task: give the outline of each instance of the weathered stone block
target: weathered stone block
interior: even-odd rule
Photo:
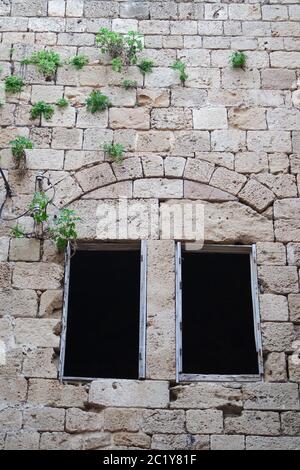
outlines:
[[[245,149],[245,132],[243,131],[232,129],[227,130],[216,130],[211,133],[212,150],[217,151],[222,151],[237,152]]]
[[[33,17],[46,16],[47,14],[47,0],[31,0],[30,2],[17,0],[12,1],[12,10],[11,12],[12,16],[19,16],[24,17],[28,16]]]
[[[286,251],[285,246],[281,243],[271,243],[269,242],[265,243],[259,242],[257,245],[257,261],[259,265],[265,264],[268,265],[286,265]]]
[[[245,448],[245,440],[244,436],[234,435],[212,435],[211,438],[211,450],[244,450]]]
[[[151,437],[145,434],[140,432],[136,433],[121,432],[117,432],[112,435],[113,444],[117,446],[125,446],[130,448],[149,449],[151,444]]]
[[[83,411],[77,408],[71,408],[66,411],[66,432],[76,433],[90,431],[98,431],[102,429],[103,425],[103,418],[104,418],[102,413],[98,413]]]
[[[273,293],[280,293],[284,294],[293,293],[297,293],[299,289],[297,271],[296,267],[288,266],[260,266],[258,269],[259,279],[265,291]]]
[[[230,194],[226,192],[219,189],[213,187],[207,184],[200,183],[192,181],[184,181],[184,198],[189,199],[196,199],[200,200],[221,202],[233,200],[236,200],[237,198]]]
[[[41,295],[39,309],[39,317],[56,317],[56,314],[60,318],[60,315],[63,303],[63,290],[47,290]]]
[[[155,155],[149,154],[151,155],[144,155],[141,160],[145,177],[163,177],[164,175],[164,162],[162,158],[162,157]],[[166,176],[171,176],[167,174],[166,174]]]
[[[278,152],[291,152],[291,141],[289,132],[285,131],[273,131],[249,131],[247,139],[248,150],[253,151]]]
[[[38,450],[39,446],[39,442],[40,436],[38,432],[28,432],[23,430],[18,432],[13,432],[7,433],[4,450]]]
[[[13,274],[13,286],[20,289],[24,289],[28,288],[33,289],[39,289],[43,290],[50,289],[56,289],[60,288],[61,283],[63,275],[63,267],[53,263],[26,263],[20,262],[16,263]]]
[[[10,377],[0,376],[0,404],[2,408],[6,406],[10,406],[20,404],[26,400],[27,388],[27,382],[25,378],[21,377]]]
[[[171,399],[170,408],[183,408],[192,409],[196,408],[201,409],[212,408],[225,409],[229,407],[241,409],[242,405],[242,395],[240,386],[232,387],[227,385],[211,383],[200,383],[202,384],[181,385],[171,388]]]
[[[146,372],[147,378],[154,379],[163,379],[167,380],[172,379],[175,375],[175,325],[174,321],[175,303],[175,263],[174,265],[175,248],[173,240],[154,240],[148,242],[148,262],[149,264],[147,298],[148,312],[147,355],[146,353],[147,363]]]
[[[150,125],[150,119],[149,112],[142,108],[135,108],[131,109],[125,108],[111,108],[109,111],[109,119],[110,127],[113,129],[127,128],[132,129],[149,129]]]
[[[295,436],[299,436],[300,434],[300,412],[290,412],[292,411],[288,412],[281,413],[281,420],[283,433],[287,435]]]
[[[165,434],[155,434],[152,439],[152,446],[151,446],[153,450],[209,450],[209,436],[202,436],[186,434],[178,434],[180,435],[173,434],[169,435]]]
[[[235,159],[235,170],[240,173],[258,173],[262,171],[266,171],[268,168],[268,158],[267,153],[261,152],[241,152],[236,154]]]
[[[143,419],[142,430],[147,433],[153,434],[160,433],[185,433],[185,415],[184,411],[180,410],[145,410],[143,413]]]
[[[174,141],[172,146],[172,150],[174,154],[181,156],[185,156],[190,155],[194,156],[194,153],[198,151],[206,151],[210,150],[210,143],[209,132],[205,131],[174,131]]]
[[[94,381],[91,384],[89,395],[89,403],[98,406],[134,407],[143,407],[164,408],[168,406],[169,397],[168,382],[160,381],[144,381],[124,380],[120,381],[107,379]]]
[[[97,188],[111,183],[117,180],[116,179],[109,164],[107,163],[103,163],[98,165],[97,165],[90,168],[84,169],[76,173],[76,178],[78,182],[84,191],[90,191]]]
[[[39,170],[59,170],[63,169],[64,156],[64,152],[62,150],[38,149],[34,149],[32,150],[26,150],[26,164],[28,169]]]
[[[268,294],[260,295],[260,309],[261,317],[262,321],[270,321],[283,322],[288,321],[288,308],[287,299],[285,296],[281,295]]]
[[[83,440],[82,436],[71,435],[67,433],[63,432],[46,432],[41,435],[40,446],[40,450],[58,450],[56,449],[65,450],[82,450],[83,446]]]
[[[275,229],[276,239],[279,241],[285,242],[300,241],[300,228],[299,224],[300,204],[300,199],[292,198],[291,199],[277,200],[275,201],[274,206]]]
[[[239,173],[224,168],[218,167],[215,171],[210,181],[211,185],[228,192],[234,195],[237,195],[242,187],[246,183],[247,179],[244,175],[240,175]]]
[[[57,367],[54,361],[55,357],[54,352],[52,348],[41,348],[37,349],[28,350],[24,358],[23,369],[23,373],[25,377],[44,378],[56,378],[58,372]],[[31,344],[31,340],[29,338],[26,346]]]
[[[300,322],[300,294],[289,294],[288,299],[289,308],[290,316],[290,320],[296,323]]]
[[[155,88],[149,89],[142,88],[137,90],[137,102],[139,106],[147,107],[152,108],[168,107],[170,102],[170,91],[166,89]]]
[[[9,256],[11,261],[38,261],[40,257],[40,241],[36,239],[11,239],[10,252]]]
[[[6,288],[10,286],[11,282],[12,271],[12,267],[9,263],[5,262],[0,262],[0,288]]]
[[[165,130],[188,129],[192,129],[192,115],[191,110],[185,109],[172,109],[168,108],[167,110],[163,109],[154,109],[151,114],[151,127],[155,129]]]
[[[287,256],[288,264],[291,265],[295,265],[299,267],[300,267],[300,243],[288,243],[287,248]]]
[[[140,409],[107,408],[103,411],[104,417],[104,422],[103,429],[106,431],[113,431],[111,432],[122,431],[137,432],[141,428],[143,411]]]
[[[173,140],[173,134],[168,131],[152,131],[147,132],[140,132],[137,134],[136,147],[136,151],[151,152],[166,152],[170,151]]]
[[[297,390],[297,384],[287,383],[282,384],[260,383],[255,384],[247,384],[243,386],[243,390],[244,408],[252,410],[295,410],[299,409],[299,400]]]
[[[0,432],[17,431],[21,429],[22,425],[22,412],[16,409],[10,408],[6,408],[0,411]]]
[[[278,108],[276,109],[272,109],[267,111],[267,117],[268,125],[269,129],[288,130],[300,130],[300,111],[294,108],[290,109],[284,109]]]
[[[299,354],[299,349],[298,347],[298,351],[288,358],[288,360],[289,380],[292,382],[300,383],[300,373]],[[295,349],[294,345],[293,344],[293,349]]]
[[[143,172],[140,158],[136,157],[132,157],[134,158],[126,158],[121,164],[119,163],[112,163],[112,168],[117,180],[129,180],[143,177]]]
[[[60,409],[44,407],[37,407],[24,410],[24,416],[23,414],[24,424],[24,430],[29,431],[38,431],[42,432],[49,431],[64,431],[65,409]]]
[[[276,69],[272,68],[270,69],[266,69],[262,70],[262,88],[267,89],[274,89],[272,90],[279,89],[291,89],[292,85],[295,80],[295,71],[291,70],[284,69]]]
[[[186,164],[184,174],[184,178],[204,183],[209,183],[209,182],[214,171],[214,165],[205,161],[198,159],[192,158],[188,158]]]
[[[260,212],[264,211],[268,207],[274,202],[275,196],[273,192],[265,186],[259,183],[258,181],[251,179],[247,183],[239,193],[238,195],[241,201],[246,203],[254,209]]]
[[[49,319],[17,318],[15,324],[15,335],[16,343],[22,345],[40,347],[59,347],[59,337],[53,332],[57,324],[57,319]]]
[[[218,410],[189,410],[186,414],[186,421],[187,431],[192,434],[202,434],[223,433],[223,412]]]
[[[228,114],[229,124],[230,127],[241,129],[243,130],[258,129],[258,130],[267,128],[266,119],[266,112],[264,108],[258,108],[252,107],[254,108],[234,108],[230,109]]]
[[[62,384],[57,380],[33,379],[29,379],[28,398],[28,404],[41,405],[59,407],[83,407],[87,399],[87,392],[84,386],[78,385]]]
[[[174,179],[169,179],[155,178],[157,179],[148,178],[134,181],[133,188],[133,193],[134,197],[141,198],[154,198],[154,197],[163,199],[166,198],[183,198],[183,181]]]
[[[213,108],[204,108],[193,110],[193,120],[195,129],[200,129],[205,130],[226,129],[228,128],[227,117],[227,112],[226,108]]]
[[[0,261],[7,261],[8,257],[9,245],[9,237],[0,237]]]
[[[286,358],[284,353],[271,352],[273,353],[268,354],[267,358],[265,362],[265,377],[267,382],[283,382],[287,381],[287,375]]]
[[[22,290],[22,291],[10,289],[0,289],[0,315],[10,315],[15,317],[22,316],[27,317],[32,317],[36,316],[37,310],[37,296],[35,291],[31,290]]]
[[[254,437],[248,436],[250,437],[246,437],[246,450],[298,450],[300,447],[300,437],[264,437],[260,436],[258,437]]]
[[[246,434],[255,435],[259,434],[268,435],[280,435],[280,426],[279,413],[270,412],[250,411],[243,411],[241,416],[225,417],[225,432],[231,434]]]
[[[207,101],[207,91],[200,89],[193,89],[185,87],[176,87],[172,89],[171,102],[172,106],[195,107],[195,106],[200,107],[205,105]]]
[[[64,149],[68,150],[75,149],[81,149],[82,147],[83,131],[80,129],[54,128],[52,136],[52,148],[57,149]]]

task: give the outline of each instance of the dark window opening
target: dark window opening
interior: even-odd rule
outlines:
[[[137,379],[139,375],[139,344],[140,322],[140,278],[141,254],[139,249],[122,250],[106,249],[102,251],[88,251],[78,250],[70,260],[70,273],[64,367],[63,368],[63,377],[94,378],[112,378]]]
[[[198,252],[182,251],[182,374],[215,375],[250,375],[259,373],[257,351],[255,338],[251,276],[250,253]]]

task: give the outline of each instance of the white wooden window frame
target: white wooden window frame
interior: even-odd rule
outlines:
[[[259,306],[259,297],[257,273],[257,264],[256,245],[205,245],[201,248],[195,243],[185,243],[177,242],[176,247],[176,378],[177,382],[203,381],[218,382],[257,382],[263,380],[263,362],[261,332]],[[257,355],[259,373],[246,375],[221,375],[211,374],[207,375],[199,374],[186,374],[182,372],[182,248],[188,251],[199,251],[207,253],[229,253],[233,254],[242,253],[248,253],[250,258],[251,281],[252,303],[253,307],[254,327],[255,340]]]
[[[140,295],[139,318],[140,322],[139,333],[139,379],[145,379],[146,373],[146,332],[147,310],[147,305],[146,301],[147,297],[147,240],[143,240],[137,243],[111,242],[103,243],[101,242],[83,243],[78,242],[77,251],[83,250],[94,251],[115,250],[119,251],[126,250],[135,250],[140,249],[141,256],[140,271]],[[62,328],[60,350],[59,370],[58,374],[61,381],[91,381],[101,379],[101,377],[73,377],[64,375],[64,371],[66,344],[67,323],[68,313],[68,306],[70,275],[71,251],[71,246],[69,243],[65,252],[64,294],[63,299]]]

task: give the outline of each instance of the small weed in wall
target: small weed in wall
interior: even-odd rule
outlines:
[[[138,65],[138,67],[140,71],[144,77],[147,73],[151,73],[153,70],[153,68],[154,64],[152,60],[148,59],[142,59]]]
[[[10,76],[6,77],[5,82],[5,92],[11,94],[21,92],[24,85],[24,83],[21,77],[11,75],[13,76]]]
[[[50,202],[50,200],[48,196],[43,192],[35,192],[32,200],[30,203],[28,210],[31,215],[36,223],[40,224],[47,221],[49,217],[47,212],[47,208]]]
[[[184,86],[188,76],[186,72],[186,64],[180,60],[178,60],[174,62],[171,69],[179,71],[179,78],[183,86]]]
[[[51,51],[42,50],[32,54],[29,58],[25,59],[20,63],[25,64],[31,64],[35,65],[37,69],[48,81],[54,78],[58,67],[62,65],[60,57],[58,53]]]
[[[81,219],[77,216],[76,217],[75,211],[67,209],[62,209],[57,216],[55,216],[53,221],[53,225],[50,229],[50,233],[51,237],[55,243],[58,250],[63,251],[66,247],[69,241],[74,242],[77,240],[76,222]]]
[[[69,101],[65,98],[61,98],[56,102],[56,106],[57,106],[62,109],[66,108],[69,104]]]
[[[12,149],[12,153],[17,162],[18,163],[19,163],[21,159],[25,159],[25,150],[28,149],[33,149],[34,146],[32,141],[31,140],[27,138],[22,136],[17,136],[14,140],[10,141],[11,149]]]
[[[137,81],[133,80],[125,79],[122,83],[122,87],[126,90],[128,90],[132,88],[136,88],[137,86]]]
[[[79,55],[74,56],[69,59],[68,63],[75,67],[75,69],[80,70],[86,65],[89,63],[89,58],[86,56],[82,54],[77,54]]]
[[[100,92],[95,90],[90,93],[90,94],[86,100],[85,105],[86,103],[87,111],[93,114],[99,111],[103,111],[111,106],[111,102],[110,102],[108,97]]]
[[[231,67],[236,69],[239,68],[244,69],[246,62],[247,57],[245,53],[241,51],[236,51],[235,53],[234,51],[230,57],[230,63]]]
[[[40,101],[33,105],[30,111],[30,118],[33,120],[39,118],[44,117],[46,121],[51,120],[51,119],[54,113],[54,108],[52,105],[48,104],[43,101]]]
[[[142,36],[138,33],[134,31],[129,31],[125,34],[121,34],[116,32],[111,31],[106,28],[101,28],[96,37],[96,42],[100,47],[101,52],[104,54],[108,54],[112,59],[112,66],[114,71],[121,72],[124,66],[135,65],[137,62],[137,53],[143,50],[143,45]]]
[[[116,143],[118,144],[104,144],[104,146],[103,148],[106,155],[111,158],[117,163],[121,164],[123,162],[124,158],[124,147],[122,144]]]
[[[10,232],[12,237],[18,238],[22,238],[26,236],[25,229],[19,225],[18,224],[11,228],[11,232]]]

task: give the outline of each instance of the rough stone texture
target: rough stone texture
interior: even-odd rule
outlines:
[[[5,341],[5,364],[0,353],[0,449],[154,449],[167,450],[226,449],[299,449],[299,366],[295,363],[300,320],[299,268],[300,264],[300,159],[299,0],[183,1],[0,0],[0,38],[1,81],[13,73],[24,76],[25,86],[19,94],[5,94],[1,85],[0,134],[1,166],[13,191],[13,199],[5,203],[4,214],[9,218],[26,211],[34,191],[36,173],[41,170],[55,186],[54,205],[74,209],[81,218],[77,228],[79,240],[115,239],[99,222],[98,206],[105,198],[109,208],[117,208],[119,195],[128,198],[128,239],[137,238],[132,231],[135,225],[140,229],[138,237],[157,240],[148,246],[148,280],[147,373],[150,381],[103,381],[104,391],[94,384],[76,385],[57,381],[64,260],[50,240],[12,239],[10,231],[15,222],[0,221],[0,339]],[[257,244],[261,322],[263,334],[264,384],[223,383],[175,384],[175,282],[173,241],[161,240],[159,212],[186,203],[204,204],[205,242],[220,244]],[[117,73],[112,70],[110,57],[101,54],[95,43],[95,35],[102,26],[122,34],[134,29],[143,35],[144,50],[138,57],[154,60],[153,72],[143,76],[136,65]],[[41,49],[59,52],[64,63],[49,82],[31,65],[21,66],[20,61]],[[26,170],[19,171],[9,143],[18,136],[30,137],[35,148],[26,150]],[[112,108],[93,114],[86,111],[85,100],[93,89],[98,89],[110,99]],[[40,100],[53,104],[55,112],[51,120],[30,120],[30,106]],[[122,143],[125,148],[123,164],[118,164],[103,154],[103,143]],[[245,70],[233,70],[228,63],[233,50],[244,50],[247,57]],[[66,61],[77,53],[89,57],[89,64],[78,71]],[[178,72],[170,67],[177,58],[185,63],[188,77],[185,86],[181,85]],[[30,233],[33,229],[33,218],[26,216],[19,221]],[[150,235],[146,229],[149,206],[153,209],[154,219]],[[137,219],[133,212],[136,197],[143,206],[141,217]],[[67,108],[61,111],[55,104],[62,96],[70,100]],[[126,91],[122,85],[124,79],[136,80],[136,86]],[[5,189],[0,176],[0,206],[4,200]],[[97,403],[87,403],[90,387]],[[281,430],[277,425],[280,410]]]
[[[148,245],[148,262],[151,267],[148,271],[147,278],[148,285],[147,294],[147,323],[148,329],[146,359],[147,358],[146,370],[147,378],[152,379],[171,379],[175,373],[175,320],[174,316],[175,304],[175,245],[173,241],[166,240],[162,241],[151,240]],[[173,347],[169,347],[172,343]]]
[[[24,429],[28,431],[43,431],[41,432],[50,431],[64,431],[65,414],[65,410],[61,409],[51,408],[43,407],[45,408],[32,408],[24,411],[23,419],[24,421]]]
[[[124,380],[120,381],[107,379],[108,380],[98,380],[91,383],[89,398],[89,403],[100,406],[134,407],[145,407],[149,406],[155,408],[164,408],[167,406],[169,398],[168,382],[164,381],[146,381],[142,382],[131,380]]]
[[[192,434],[202,434],[223,433],[223,415],[222,411],[214,410],[189,410],[186,414],[186,421],[187,431]]]
[[[250,411],[245,411],[239,416],[229,417],[225,417],[225,432],[230,434],[267,435],[280,435],[280,426],[279,413],[270,412]]]
[[[283,382],[287,381],[286,358],[284,353],[271,352],[273,353],[269,353],[265,362],[265,372],[266,380],[270,382]]]
[[[289,384],[248,384],[243,386],[243,390],[244,408],[252,410],[295,410],[299,409],[299,400],[297,390],[297,385],[291,383]]]

